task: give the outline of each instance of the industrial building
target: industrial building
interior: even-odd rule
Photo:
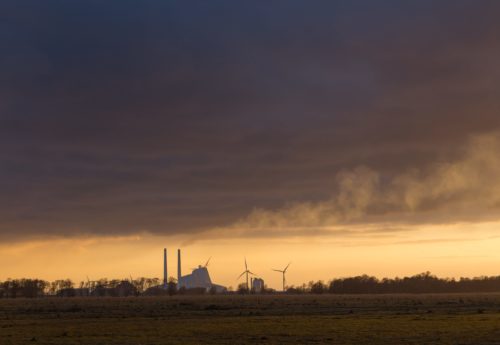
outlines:
[[[181,251],[182,250],[178,249],[177,276],[177,289],[191,289],[202,288],[208,291],[212,290],[218,293],[226,292],[227,291],[226,287],[213,283],[210,277],[207,266],[208,266],[208,262],[204,267],[200,265],[192,270],[191,274],[186,275],[182,276],[181,261]],[[167,286],[167,281],[168,277],[167,272],[167,251],[168,250],[164,249],[164,274],[163,285],[165,289]]]
[[[253,278],[251,282],[251,288],[252,292],[256,293],[260,293],[264,292],[265,285],[264,284],[264,280],[260,278]]]

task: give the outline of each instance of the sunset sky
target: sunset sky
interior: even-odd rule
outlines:
[[[0,280],[21,277],[87,279],[162,276],[163,246],[169,249],[169,274],[175,276],[175,249],[183,248],[183,273],[211,258],[210,271],[213,281],[236,288],[246,257],[251,270],[264,278],[269,287],[280,288],[281,276],[271,270],[292,262],[287,279],[289,284],[367,273],[378,277],[410,275],[426,271],[445,277],[500,275],[500,1],[486,1],[370,1],[20,1],[1,1],[0,7]]]

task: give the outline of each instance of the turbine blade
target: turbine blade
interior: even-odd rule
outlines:
[[[283,271],[282,270],[272,269],[274,271],[283,273]]]
[[[237,280],[241,278],[241,277],[247,273],[246,271],[244,272],[238,276]]]
[[[207,267],[208,266],[211,259],[211,257],[209,257],[209,258],[204,266],[205,267]]]
[[[286,272],[286,270],[287,270],[291,263],[291,261],[285,268],[283,271]]]
[[[245,256],[245,269],[248,270],[246,258]]]

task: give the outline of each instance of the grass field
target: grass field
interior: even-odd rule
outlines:
[[[361,344],[500,344],[500,294],[481,294],[449,295],[386,295],[342,296],[320,295],[288,296],[195,296],[120,298],[86,298],[4,299],[0,300],[0,344],[187,344]]]

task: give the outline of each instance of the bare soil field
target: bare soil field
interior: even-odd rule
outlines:
[[[0,344],[184,344],[423,344],[500,344],[500,294],[442,294],[438,295],[303,295],[299,296],[275,295],[253,296],[186,296],[164,297],[5,299],[0,300]]]

